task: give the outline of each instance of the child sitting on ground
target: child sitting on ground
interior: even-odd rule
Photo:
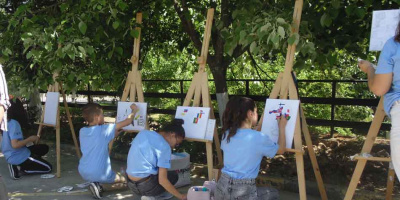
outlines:
[[[131,124],[138,109],[135,104],[131,104],[132,113],[125,120],[115,124],[104,124],[104,118],[103,111],[100,105],[93,103],[89,103],[82,109],[83,117],[89,126],[81,128],[79,137],[81,146],[82,156],[80,160],[78,170],[83,179],[90,182],[89,188],[94,198],[99,199],[102,197],[103,188],[99,183],[124,183],[126,180],[123,175],[115,173],[111,168],[111,161],[110,161],[108,145],[114,138],[118,136],[120,130],[127,125]]]
[[[21,177],[21,172],[28,174],[41,174],[48,173],[52,171],[52,165],[41,157],[48,153],[49,149],[48,145],[42,144],[33,144],[38,141],[39,137],[37,136],[31,136],[24,140],[20,124],[17,120],[25,113],[18,112],[18,106],[15,102],[11,101],[11,105],[8,110],[7,117],[8,118],[7,131],[3,131],[2,147],[2,151],[6,159],[8,164],[8,168],[12,179],[16,180]],[[27,145],[31,145],[28,148]]]

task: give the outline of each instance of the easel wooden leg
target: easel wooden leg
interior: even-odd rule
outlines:
[[[295,155],[296,159],[296,163],[298,176],[299,192],[300,196],[300,200],[305,200],[307,199],[306,192],[305,176],[304,171],[304,163],[303,154],[301,153],[297,153],[296,151]]]
[[[57,165],[57,177],[60,178],[61,176],[61,163],[60,158],[61,158],[60,141],[60,119],[59,114],[60,110],[58,110],[58,113],[56,129],[56,149]]]
[[[383,98],[381,98],[381,99],[376,110],[375,115],[368,132],[365,142],[361,151],[361,153],[370,153],[374,143],[377,136],[383,120],[385,116],[385,113],[383,109]],[[346,200],[350,200],[352,199],[359,181],[362,173],[365,167],[367,160],[361,159],[357,161],[357,164],[352,177],[344,199]]]
[[[81,154],[78,142],[76,136],[76,135],[72,121],[71,115],[69,109],[66,98],[66,96],[62,87],[62,84],[60,84],[60,89],[63,97],[63,101],[67,116],[69,125],[71,132],[75,147],[76,153],[79,159],[80,157],[81,159]]]
[[[298,177],[299,189],[300,199],[303,200],[307,199],[306,192],[305,174],[304,169],[304,160],[303,153],[296,152],[295,157],[296,157],[296,161]],[[302,151],[302,144],[300,115],[297,115],[295,128],[294,139],[294,145],[296,150]],[[283,94],[281,89],[280,98],[285,98],[289,92],[289,95],[290,99],[295,99],[295,100],[299,99],[297,91],[293,78],[291,77],[286,84],[288,85],[287,89],[286,89]],[[284,85],[284,83],[281,84]]]
[[[137,89],[137,93],[138,101],[140,102],[144,102],[144,98],[142,84],[142,77],[140,73],[138,71],[137,73],[137,78],[138,82],[136,84]]]
[[[212,143],[210,142],[206,142],[206,149],[207,157],[208,173],[208,178],[210,181],[213,180],[213,166],[212,149]]]
[[[307,199],[306,192],[305,173],[304,172],[304,162],[303,153],[297,152],[295,154],[297,170],[298,177],[299,191],[300,196],[300,200],[305,200]],[[298,115],[296,120],[296,124],[294,136],[295,149],[298,150],[302,151],[302,143],[300,125],[300,116]]]
[[[395,173],[394,169],[389,167],[387,183],[386,198],[384,199],[389,200],[393,199],[392,198],[394,183],[395,177]]]
[[[357,163],[355,170],[351,179],[351,181],[348,189],[345,196],[344,200],[351,200],[353,196],[359,181],[364,168],[366,164],[367,160],[358,160]]]
[[[39,138],[40,140],[42,129],[43,129],[43,125],[41,124],[39,124],[39,126],[38,130],[37,135]],[[42,114],[40,122],[43,122],[44,121],[44,117],[45,109],[43,109],[42,112]],[[37,142],[39,142],[38,140]]]
[[[222,152],[221,150],[219,137],[217,133],[218,133],[215,129],[214,134],[214,143],[216,148],[218,160],[218,166],[221,167],[223,166],[223,159]]]
[[[305,116],[301,105],[300,104],[300,109],[302,125],[302,128],[305,140],[309,154],[313,169],[317,182],[321,197],[322,200],[327,200],[328,198],[326,192],[321,174],[316,157],[313,146],[311,138]]]
[[[41,134],[43,127],[43,126],[44,125],[40,124],[38,130],[37,135],[40,139],[41,136]]]

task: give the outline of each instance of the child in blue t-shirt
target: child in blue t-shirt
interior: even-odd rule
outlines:
[[[80,160],[78,170],[83,179],[91,182],[89,186],[94,198],[100,199],[102,196],[103,189],[100,183],[122,183],[126,181],[123,175],[116,173],[112,171],[108,145],[114,138],[118,136],[120,130],[127,125],[131,124],[138,109],[136,105],[132,103],[131,107],[132,113],[125,120],[115,124],[104,124],[104,117],[102,108],[99,104],[89,103],[82,110],[83,117],[88,124],[88,126],[80,129],[80,134],[79,134],[82,156]]]
[[[218,181],[215,195],[215,199],[222,200],[238,199],[261,200],[270,200],[279,198],[279,194],[276,189],[267,187],[259,188],[256,187],[255,179],[258,175],[261,161],[265,155],[265,157],[273,158],[277,154],[284,154],[286,144],[285,139],[285,127],[288,120],[282,116],[279,120],[279,135],[278,144],[270,140],[269,136],[252,129],[257,123],[258,117],[256,104],[252,99],[244,97],[236,97],[229,100],[223,115],[223,135],[221,143],[221,148],[224,154],[224,166],[222,170],[222,175]]]
[[[41,157],[48,153],[49,149],[48,145],[42,144],[34,144],[39,140],[38,136],[31,136],[25,139],[24,140],[20,124],[16,119],[20,119],[20,116],[24,114],[15,102],[11,100],[11,105],[8,110],[7,119],[8,117],[7,131],[3,131],[2,147],[2,151],[6,159],[8,164],[8,168],[12,179],[16,180],[21,177],[21,172],[24,172],[26,174],[38,174],[49,173],[52,169],[52,165]]]
[[[151,200],[154,199],[167,199],[172,198],[173,195],[181,200],[186,200],[186,195],[179,192],[173,185],[178,181],[178,174],[174,171],[167,171],[171,166],[171,149],[179,145],[185,139],[185,131],[182,126],[183,124],[183,119],[175,119],[173,122],[163,127],[159,133],[146,130],[140,131],[131,144],[131,147],[128,154],[127,164],[128,186],[135,194],[142,196],[141,199]]]

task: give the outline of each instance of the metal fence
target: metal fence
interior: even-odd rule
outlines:
[[[375,107],[378,105],[379,99],[344,98],[337,98],[337,88],[338,84],[350,84],[348,83],[357,84],[365,84],[367,81],[355,80],[297,80],[298,84],[305,83],[327,83],[331,84],[331,92],[330,97],[300,97],[301,103],[306,105],[309,104],[319,104],[330,105],[330,119],[317,119],[308,117],[306,112],[307,122],[308,124],[314,126],[326,126],[331,128],[331,134],[333,134],[335,127],[350,128],[355,128],[364,130],[368,130],[370,122],[341,121],[335,119],[335,106],[347,106],[351,105],[362,106]],[[144,92],[144,98],[156,98],[179,99],[182,105],[186,96],[186,92],[184,90],[185,84],[190,82],[193,80],[156,80],[143,80],[143,84],[154,82],[173,82],[179,84],[179,92],[173,93],[164,93]],[[249,97],[259,102],[265,102],[266,98],[268,98],[268,94],[264,95],[254,95],[250,89],[250,83],[253,82],[272,83],[276,80],[262,79],[233,79],[226,82],[245,82],[245,92],[241,94],[230,94],[230,96],[244,96]],[[90,90],[90,85],[86,91],[77,91],[76,95],[83,95],[87,96],[87,101],[91,102],[94,96],[111,96],[118,97],[122,95],[122,92],[98,91],[94,91]],[[176,110],[168,109],[163,109],[154,107],[150,107],[149,112],[153,114],[167,114],[174,115]],[[384,122],[380,130],[390,130],[390,124]],[[83,104],[69,102],[69,107],[81,107]],[[116,106],[105,106],[104,110],[116,110]],[[216,100],[216,94],[211,94],[212,100]],[[218,117],[218,113],[216,109],[216,117]],[[213,82],[213,80],[209,80],[209,82]]]

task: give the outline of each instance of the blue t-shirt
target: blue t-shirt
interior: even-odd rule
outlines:
[[[108,148],[109,142],[114,138],[115,134],[115,124],[106,124],[104,125],[99,125],[88,127],[84,127],[80,129],[80,142],[81,146],[82,156],[80,160],[78,170],[83,179],[87,181],[93,182],[108,183],[113,183],[115,180],[116,173],[112,171]]]
[[[276,155],[279,145],[274,142],[270,140],[269,136],[257,131],[250,129],[238,129],[237,133],[231,138],[229,143],[227,143],[227,139],[228,133],[226,136],[221,142],[221,149],[223,150],[224,158],[224,166],[222,172],[226,174],[235,179],[254,179],[258,176],[261,161],[264,156],[272,158]]]
[[[154,175],[158,174],[158,167],[167,168],[171,168],[171,148],[167,141],[163,137],[163,136],[154,131],[142,130],[138,134],[132,142],[128,155],[127,162],[127,174],[134,177],[141,178],[147,177],[152,174]]]
[[[392,106],[395,101],[400,100],[400,44],[394,40],[394,37],[391,37],[385,44],[380,55],[377,68],[375,74],[382,74],[393,73],[393,78],[392,82],[391,87],[388,92],[384,96],[384,109],[387,115],[390,115],[390,110]]]
[[[25,146],[16,149],[12,147],[11,140],[16,139],[20,141],[23,140],[23,136],[21,128],[19,123],[15,120],[10,120],[8,123],[7,127],[8,131],[4,131],[3,133],[2,144],[2,151],[6,159],[9,164],[18,165],[24,162],[31,154],[30,150]]]

